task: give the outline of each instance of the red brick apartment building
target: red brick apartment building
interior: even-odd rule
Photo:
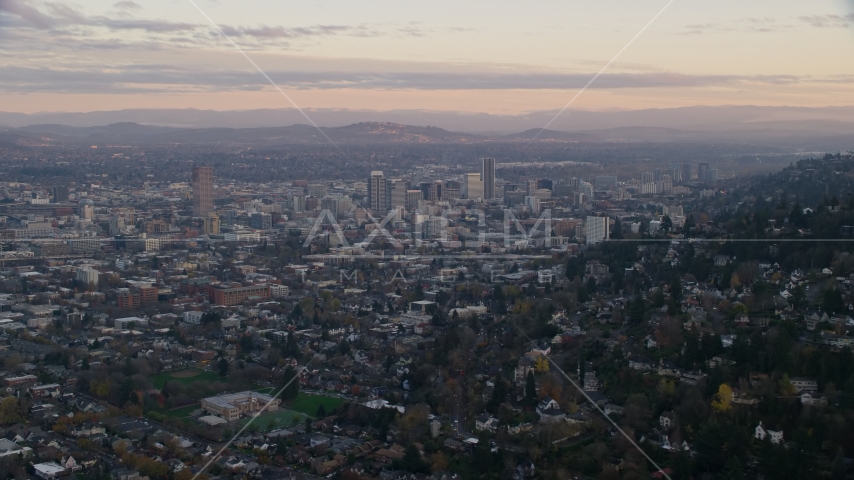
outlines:
[[[158,287],[141,287],[130,290],[122,290],[117,295],[117,304],[119,308],[139,308],[139,306],[156,304],[158,300]]]
[[[271,298],[270,286],[265,284],[263,285],[254,285],[237,287],[215,286],[211,289],[211,303],[217,305],[223,305],[230,306],[237,305],[249,299],[266,300]]]

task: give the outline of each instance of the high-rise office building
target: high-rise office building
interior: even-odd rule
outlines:
[[[220,221],[219,217],[215,212],[211,212],[204,218],[203,227],[203,233],[207,235],[216,234],[220,234]]]
[[[88,199],[84,199],[79,202],[78,209],[78,214],[82,219],[89,220],[94,220],[94,203]]]
[[[313,196],[318,198],[322,198],[327,195],[328,189],[327,185],[323,184],[311,184],[308,188],[308,195]]]
[[[698,181],[708,181],[709,163],[699,163],[698,166],[698,173],[697,177]]]
[[[609,218],[605,217],[587,216],[585,224],[586,244],[592,244],[601,243],[609,238]]]
[[[477,200],[483,199],[483,183],[481,179],[482,174],[476,173],[469,173],[466,178],[467,194],[467,198]]]
[[[69,201],[69,195],[68,188],[64,186],[53,186],[52,189],[52,200],[51,198],[52,203],[61,203]]]
[[[409,182],[399,179],[394,179],[390,181],[391,185],[390,194],[390,204],[391,208],[406,207],[406,199],[407,191],[410,190],[410,186]]]
[[[443,193],[444,187],[443,183],[439,181],[433,182],[422,182],[420,186],[422,193],[423,199],[432,202],[437,202],[443,200]]]
[[[250,217],[250,227],[255,229],[264,230],[268,230],[272,229],[272,216],[267,213],[252,213]]]
[[[213,168],[208,166],[194,166],[192,172],[193,200],[193,215],[197,217],[202,217],[213,210]]]
[[[320,200],[321,210],[325,210],[329,212],[333,218],[337,221],[341,212],[340,211],[340,196],[326,196]],[[324,218],[324,221],[328,220],[328,218]]]
[[[537,181],[537,190],[541,190],[544,189],[552,191],[554,187],[554,183],[552,180],[548,179],[540,179],[538,180]]]
[[[299,213],[305,211],[305,195],[301,193],[294,193],[291,198],[290,206],[292,211]]]
[[[642,176],[642,183],[644,184],[648,184],[654,182],[654,176],[652,172],[644,172]]]
[[[387,209],[387,201],[388,188],[386,180],[382,171],[372,171],[368,183],[368,195],[369,203],[368,207],[372,210],[377,211],[382,211]]]
[[[503,196],[506,197],[508,193],[514,191],[519,190],[519,185],[517,184],[508,183],[503,185]]]
[[[460,198],[460,193],[461,187],[459,182],[455,181],[445,181],[443,187],[441,201],[448,201],[455,200]]]
[[[592,200],[594,195],[594,189],[593,185],[587,182],[582,181],[577,190],[580,193],[586,195],[588,200]]]
[[[417,189],[411,189],[407,190],[405,200],[405,208],[408,212],[418,208],[419,203],[423,198],[421,190]]]
[[[496,198],[495,185],[495,168],[496,166],[494,158],[482,158],[482,166],[481,179],[483,186],[483,199],[487,200]]]
[[[504,205],[508,207],[514,207],[521,204],[525,203],[526,192],[519,190],[514,190],[510,191],[506,191],[504,195]]]
[[[691,180],[691,165],[688,163],[684,163],[682,166],[682,181],[686,181],[686,182]]]
[[[537,184],[537,180],[526,180],[526,191],[529,195],[536,191],[538,189]]]

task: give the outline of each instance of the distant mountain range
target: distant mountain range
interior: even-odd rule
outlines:
[[[347,144],[394,143],[441,143],[509,141],[566,142],[638,142],[743,143],[819,151],[854,150],[854,107],[832,107],[818,108],[741,106],[699,107],[598,112],[567,111],[552,123],[549,130],[540,131],[554,116],[556,112],[534,112],[522,115],[510,115],[410,110],[384,111],[314,109],[305,111],[337,143]],[[296,109],[267,109],[243,111],[209,111],[190,109],[139,109],[81,113],[47,113],[25,114],[0,112],[0,139],[0,143],[25,146],[88,142],[103,143],[279,144],[318,144],[326,141]]]

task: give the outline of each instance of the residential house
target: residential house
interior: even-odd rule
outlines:
[[[754,437],[759,440],[764,440],[769,437],[770,442],[774,444],[779,444],[783,442],[783,431],[771,428],[763,425],[761,420],[758,425],[755,429]]]
[[[475,418],[475,426],[476,430],[481,431],[487,431],[492,432],[496,431],[499,422],[498,419],[488,414],[483,414]]]
[[[675,414],[671,411],[664,411],[659,418],[659,422],[662,428],[669,429],[673,427],[675,423]]]
[[[828,405],[828,400],[826,396],[821,394],[813,393],[804,391],[806,392],[801,393],[800,398],[801,404],[805,406],[824,407]]]

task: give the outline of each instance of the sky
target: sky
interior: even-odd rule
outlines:
[[[588,110],[625,110],[703,105],[778,105],[820,107],[854,104],[854,0],[622,0],[576,1],[432,0],[428,2],[388,1],[158,0],[76,1],[0,0],[0,111],[23,112],[116,110],[128,108],[189,108],[227,110],[289,107],[293,105],[207,20],[206,15],[299,107],[382,110],[415,109],[515,114],[563,108],[612,58],[613,62],[570,106]]]

